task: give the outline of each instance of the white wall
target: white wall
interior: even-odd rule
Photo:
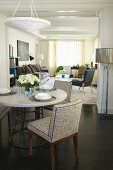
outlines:
[[[48,45],[49,47],[48,42],[47,40],[41,40],[40,43],[40,54],[41,52],[44,56],[44,60],[42,62],[42,66],[48,67]]]
[[[111,6],[107,6],[101,13],[100,19],[100,23],[99,46],[101,48],[113,48],[113,15],[113,7]],[[104,67],[104,66],[108,66],[108,64],[101,64],[103,63],[99,64],[98,79],[98,112],[101,113],[106,113],[106,91],[107,85],[106,87],[107,77],[107,71]],[[108,70],[109,69],[108,86],[108,112],[109,114],[113,114],[113,64],[109,64]]]
[[[91,39],[85,39],[84,43],[84,47],[85,59],[85,64],[91,64],[92,61],[94,64],[94,58],[93,54],[94,56],[94,51],[95,39],[93,38],[89,38]]]
[[[28,34],[18,30],[8,27],[8,31],[7,35],[8,41],[8,46],[10,43],[13,47],[13,53],[14,57],[17,57],[17,40],[23,41],[29,43],[29,54],[35,58],[34,60],[30,61],[20,61],[19,64],[20,65],[32,63],[35,63],[37,61],[36,56],[37,58],[36,49],[36,44],[40,43],[39,42],[37,37],[36,39],[36,37],[31,35],[32,34]]]
[[[6,26],[5,23],[5,21],[6,17],[4,15],[0,14],[0,88],[6,87],[10,87],[10,82],[9,65],[9,44],[11,44],[14,48],[14,57],[18,56],[17,55],[17,40],[19,40],[24,41],[29,43],[29,54],[33,56],[35,59],[35,60],[27,62],[26,63],[26,64],[31,63],[36,63],[34,62],[38,60],[36,59],[37,55],[37,52],[36,45],[39,44],[39,41],[37,37],[31,35],[20,31]],[[25,64],[25,63],[26,62],[20,62],[20,65]]]
[[[4,16],[0,14],[0,87],[9,87],[9,69],[8,67],[9,63],[7,51],[7,30],[5,24],[4,25],[5,16]]]

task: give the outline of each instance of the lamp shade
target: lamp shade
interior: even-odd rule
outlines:
[[[31,56],[29,56],[29,57],[31,62],[33,59],[35,58]]]
[[[6,24],[7,25],[14,28],[22,30],[27,32],[31,32],[46,28],[47,27],[49,27],[51,25],[49,21],[39,18],[31,17],[9,17],[11,18],[7,18],[5,22]]]
[[[99,63],[105,63],[112,64],[113,62],[113,48],[97,48],[96,51],[96,62]]]
[[[38,35],[39,34],[39,30],[43,29],[50,26],[52,24],[47,20],[39,18],[37,13],[36,10],[35,5],[33,0],[28,0],[30,1],[26,2],[26,6],[27,6],[31,7],[28,9],[31,11],[29,11],[31,15],[29,16],[31,17],[24,17],[26,16],[21,17],[15,16],[16,13],[19,7],[22,6],[23,0],[17,0],[19,1],[17,5],[15,10],[14,11],[12,15],[12,17],[7,18],[5,22],[6,24],[7,25],[14,28],[27,32],[36,34],[35,33],[35,31]]]

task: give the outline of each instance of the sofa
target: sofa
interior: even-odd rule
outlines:
[[[18,79],[20,75],[30,74],[34,74],[35,75],[40,79],[42,85],[45,81],[49,80],[49,75],[48,70],[43,68],[44,69],[41,68],[39,64],[31,64],[27,65],[19,66],[15,67],[15,75],[16,79]]]

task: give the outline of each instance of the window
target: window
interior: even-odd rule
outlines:
[[[90,64],[95,61],[94,55],[95,45],[95,39],[91,38],[92,39],[76,40],[53,40],[49,41],[49,56],[48,58],[49,68],[51,71],[50,75],[54,75],[54,71],[55,71],[57,66],[61,65],[66,66],[76,66],[77,64],[81,65]]]
[[[61,65],[66,66],[71,66],[79,64],[80,65],[82,64],[83,52],[83,41],[57,41],[56,44],[56,64],[57,66]]]

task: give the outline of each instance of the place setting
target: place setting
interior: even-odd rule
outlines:
[[[12,95],[16,93],[16,91],[12,89],[4,88],[0,88],[0,96],[3,96]]]
[[[56,97],[44,92],[40,92],[35,95],[29,97],[30,100],[36,101],[40,102],[41,101],[45,102],[43,101],[50,101],[56,99]]]
[[[35,88],[35,92],[37,91],[39,92],[37,94],[35,93],[35,95],[30,96],[29,99],[35,101],[39,101],[37,102],[44,101],[42,102],[47,101],[51,101],[55,99],[56,99],[56,97],[48,93],[57,89],[52,88],[54,87],[48,84],[43,84],[41,85],[37,88]]]

